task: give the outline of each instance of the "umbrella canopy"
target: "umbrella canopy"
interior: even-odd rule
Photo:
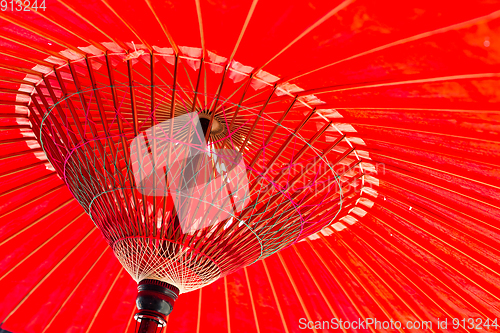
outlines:
[[[40,143],[35,95],[55,101],[65,94],[61,85],[51,90],[59,72],[63,82],[75,82],[75,77],[90,78],[92,71],[106,78],[106,65],[117,70],[131,63],[135,82],[140,82],[153,64],[167,87],[179,83],[178,91],[198,92],[203,107],[217,100],[259,111],[268,99],[270,107],[262,113],[277,122],[290,106],[290,121],[296,126],[307,117],[307,140],[321,132],[321,150],[334,145],[344,191],[341,209],[328,200],[311,218],[329,217],[329,226],[275,254],[179,298],[166,330],[174,332],[246,331],[257,332],[296,332],[308,322],[336,319],[351,322],[372,318],[405,322],[432,321],[433,329],[405,328],[401,332],[472,332],[475,328],[466,327],[437,328],[437,320],[479,318],[484,322],[500,317],[499,208],[499,172],[500,24],[498,4],[491,1],[457,4],[453,2],[295,1],[113,1],[57,1],[12,3],[2,1],[0,49],[0,283],[0,328],[12,332],[133,332],[136,284],[118,261],[100,233],[48,160]],[[342,328],[344,332],[399,331],[373,327],[360,329]],[[261,129],[264,146],[272,127]],[[270,148],[269,160],[284,145]],[[335,331],[323,326],[311,329],[316,332]],[[490,325],[482,329],[493,332],[499,329]],[[76,66],[74,77],[67,67]]]

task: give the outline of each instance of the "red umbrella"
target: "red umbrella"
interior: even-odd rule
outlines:
[[[423,331],[405,325],[429,320],[434,326],[430,331],[471,332],[469,317],[485,330],[496,331],[495,320],[499,315],[498,264],[498,195],[496,161],[499,150],[497,120],[498,4],[486,2],[460,5],[449,3],[370,3],[350,0],[340,3],[288,1],[224,3],[202,2],[108,2],[45,3],[28,11],[17,11],[16,4],[2,3],[2,47],[0,65],[2,132],[1,168],[0,246],[2,250],[0,308],[1,329],[14,332],[134,331],[136,285],[114,256],[101,235],[57,175],[40,146],[35,96],[60,99],[61,86],[49,89],[58,71],[63,82],[75,82],[74,76],[89,80],[91,70],[96,72],[95,84],[108,77],[105,52],[115,70],[132,64],[134,83],[141,82],[153,63],[162,73],[156,76],[191,92],[200,92],[199,98],[235,105],[247,110],[261,110],[269,98],[268,125],[256,146],[261,148],[273,127],[291,104],[288,128],[304,120],[314,110],[306,129],[308,139],[321,132],[317,147],[324,149],[333,144],[345,185],[359,179],[359,185],[344,195],[340,211],[329,201],[311,219],[327,214],[330,226],[276,254],[259,261],[199,290],[181,295],[168,322],[167,331],[208,331],[212,329],[295,332],[311,321],[344,320],[343,331],[384,331],[383,324],[391,320],[403,322],[404,332]],[[373,318],[381,322],[380,327],[353,329],[344,324]],[[334,330],[322,324],[312,329],[317,332]],[[116,79],[129,88],[130,75]],[[448,329],[436,326],[448,317]],[[76,74],[64,69],[74,63]],[[279,153],[280,142],[270,153]],[[195,86],[198,73],[202,88]]]

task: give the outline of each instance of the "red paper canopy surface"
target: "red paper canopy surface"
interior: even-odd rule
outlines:
[[[195,72],[203,58],[209,76],[231,67],[228,84],[241,84],[252,74],[259,80],[251,89],[255,106],[278,85],[273,98],[287,104],[297,96],[304,110],[318,109],[317,124],[333,123],[325,142],[345,135],[339,153],[355,148],[348,156],[356,174],[364,177],[364,190],[344,199],[344,207],[330,226],[296,244],[200,290],[182,295],[168,321],[167,332],[247,331],[252,332],[299,332],[300,322],[336,319],[351,321],[367,319],[408,321],[431,320],[436,332],[438,318],[482,318],[483,322],[500,317],[499,262],[499,138],[500,14],[497,3],[487,1],[458,4],[447,1],[384,2],[272,1],[170,1],[46,2],[46,10],[2,11],[0,46],[0,283],[0,328],[14,332],[133,332],[136,284],[121,267],[101,235],[48,162],[30,124],[28,105],[36,85],[44,89],[43,78],[55,68],[86,57],[141,51],[158,55],[167,67],[176,54],[181,57],[186,71]],[[473,332],[469,329],[449,326],[447,332]],[[207,82],[207,91],[216,91],[219,82]],[[146,63],[142,56],[130,60],[140,65]],[[301,120],[305,113],[297,109],[293,116]],[[273,111],[284,110],[279,103]]]

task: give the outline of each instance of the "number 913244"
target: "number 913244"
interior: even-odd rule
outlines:
[[[15,11],[19,12],[24,11],[45,11],[46,7],[45,4],[45,0],[41,1],[35,0],[0,0],[0,7],[1,11]]]

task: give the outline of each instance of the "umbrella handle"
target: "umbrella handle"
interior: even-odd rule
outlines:
[[[166,325],[166,317],[171,313],[174,304],[179,294],[179,289],[165,282],[149,279],[139,281],[138,288],[138,296],[137,294],[136,304],[139,311],[134,317],[138,324],[140,323],[137,333],[154,333],[161,332]]]

